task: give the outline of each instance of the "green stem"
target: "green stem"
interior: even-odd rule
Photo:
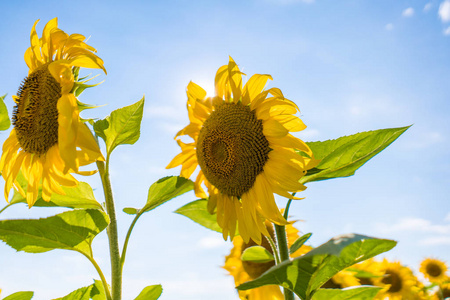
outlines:
[[[275,225],[275,230],[278,244],[278,248],[281,262],[288,260],[289,260],[289,251],[287,241],[285,226]],[[293,292],[285,288],[284,287],[284,292],[285,300],[294,300],[294,296]]]
[[[4,207],[0,210],[0,214],[13,204],[10,203]]]
[[[103,273],[101,269],[95,260],[90,256],[82,252],[78,252],[84,255],[85,257],[89,259],[89,260],[93,265],[97,271],[100,277],[103,284],[103,285],[107,299],[108,300],[112,300],[110,291],[108,285],[108,284]]]
[[[136,216],[130,226],[127,233],[120,258],[120,263],[121,273],[123,270],[123,268],[125,260],[127,248],[130,236],[131,236],[131,233],[137,221],[142,214],[139,211]]]
[[[278,265],[280,262],[280,258],[278,253],[277,248],[274,241],[271,236],[265,236],[271,247],[275,258],[276,265]]]
[[[109,242],[111,265],[111,275],[112,297],[113,300],[121,300],[122,278],[122,274],[120,264],[120,256],[118,238],[117,220],[116,217],[111,184],[109,176],[109,155],[107,155],[106,162],[101,161],[97,161],[97,165],[102,182],[105,197],[106,205],[106,209],[110,219],[110,223],[107,229],[107,233],[109,238]]]

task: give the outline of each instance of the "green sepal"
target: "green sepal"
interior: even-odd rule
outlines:
[[[95,236],[106,228],[109,223],[109,217],[103,211],[94,209],[78,209],[61,213],[51,217],[38,219],[22,219],[4,220],[0,221],[0,239],[13,248],[18,251],[23,251],[29,253],[41,253],[56,249],[72,250],[91,256],[91,244]]]
[[[237,287],[240,290],[246,290],[266,285],[277,284],[292,291],[303,300],[309,300],[322,285],[341,270],[345,269],[354,264],[368,259],[391,249],[396,245],[395,241],[383,239],[379,239],[361,235],[353,234],[348,234],[335,237],[324,244],[297,258],[291,261],[285,261],[271,268],[255,280],[244,283]]]
[[[244,261],[248,261],[256,263],[266,263],[272,261],[274,261],[274,257],[272,253],[271,253],[265,248],[261,246],[253,246],[244,250],[244,251],[241,256],[241,260]]]
[[[312,233],[307,233],[297,239],[292,245],[289,250],[290,252],[290,254],[292,254],[294,253],[303,246],[306,241],[311,237]]]
[[[307,174],[300,179],[300,183],[304,183],[329,179],[343,177],[347,177],[353,175],[357,169],[363,165],[369,160],[383,150],[393,142],[411,126],[392,128],[363,132],[348,136],[341,137],[337,139],[324,141],[312,142],[306,142],[313,152],[315,158],[321,161],[315,168],[308,170]]]
[[[7,130],[10,126],[11,124],[7,108],[4,102],[4,100],[7,95],[6,93],[4,96],[0,96],[0,131],[2,131]]]
[[[10,295],[2,299],[5,300],[30,300],[34,296],[34,292],[30,291],[20,291],[22,292],[17,292]]]
[[[377,294],[382,288],[373,286],[365,286],[363,287],[354,287],[343,289],[320,289],[316,292],[312,298],[312,300],[348,300],[352,299],[365,300],[370,300],[374,299]]]
[[[94,132],[105,141],[107,151],[108,155],[119,145],[129,144],[132,145],[139,139],[140,133],[140,127],[143,114],[144,100],[145,102],[144,96],[142,99],[134,104],[113,111],[109,116],[104,119],[98,120],[94,123]]]
[[[161,285],[159,284],[157,285],[153,285],[145,287],[141,292],[134,300],[157,300],[161,295],[163,291],[163,289]]]

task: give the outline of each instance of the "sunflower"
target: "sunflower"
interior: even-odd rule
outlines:
[[[230,253],[226,258],[224,267],[234,278],[236,286],[248,281],[255,279],[274,265],[274,262],[260,263],[249,262],[241,260],[241,256],[245,249],[255,245],[255,242],[251,240],[247,243],[244,242],[241,236],[236,236],[233,240],[233,247]],[[283,300],[284,298],[283,294],[278,285],[267,285],[258,288],[242,291],[238,291],[240,299],[251,300]],[[297,240],[299,231],[290,222],[286,227],[287,238],[289,247]],[[298,257],[308,252],[313,248],[309,246],[304,245],[290,256],[294,257]],[[272,239],[274,239],[274,232],[273,225],[269,222],[265,221],[265,226]],[[273,251],[265,237],[262,241],[261,246],[264,247],[273,254]]]
[[[278,88],[263,90],[271,75],[254,74],[242,88],[242,74],[236,64],[230,56],[229,64],[219,68],[215,78],[216,97],[206,97],[206,92],[199,86],[191,81],[187,87],[187,107],[190,123],[175,136],[182,151],[168,164],[167,169],[181,165],[181,176],[189,178],[200,165],[200,169],[195,181],[195,191],[197,196],[203,198],[207,197],[202,187],[203,182],[209,193],[208,209],[212,214],[216,209],[218,225],[223,229],[223,237],[233,239],[236,229],[236,222],[240,234],[246,243],[251,239],[260,244],[262,240],[260,234],[269,235],[263,221],[268,220],[280,225],[287,224],[275,202],[274,193],[289,198],[293,198],[289,192],[303,191],[306,187],[298,181],[308,170],[317,164],[310,149],[304,142],[290,134],[291,131],[300,131],[306,128],[303,122],[293,114],[299,111],[297,105],[284,97]],[[185,144],[178,138],[186,134],[195,141]]]
[[[43,30],[42,37],[38,37],[35,27],[39,20],[34,23],[31,32],[31,46],[25,51],[25,61],[29,69],[28,75],[20,86],[17,96],[13,96],[15,103],[12,120],[14,127],[9,136],[3,145],[3,151],[0,162],[0,171],[5,181],[5,196],[8,201],[10,188],[14,188],[26,198],[29,207],[33,206],[38,196],[39,187],[42,187],[42,199],[49,201],[52,193],[65,194],[60,185],[71,187],[79,183],[70,173],[89,175],[96,172],[80,171],[79,167],[104,159],[96,141],[88,127],[80,120],[78,103],[73,91],[77,84],[74,75],[74,70],[80,67],[104,69],[103,61],[93,53],[95,49],[83,42],[86,38],[78,33],[69,35],[59,29],[56,18],[48,22]],[[28,183],[25,191],[16,181],[20,170]]]
[[[385,259],[380,264],[380,269],[383,273],[383,277],[377,278],[374,279],[375,285],[383,287],[383,288],[377,295],[375,299],[389,299],[393,300],[410,299],[415,299],[414,287],[419,283],[417,279],[409,268],[401,265],[400,262],[390,262]]]
[[[342,289],[348,287],[356,286],[360,285],[359,281],[354,275],[355,273],[351,271],[346,270],[342,270],[335,275],[331,278],[324,284],[323,284],[321,288],[333,288]]]
[[[437,259],[430,258],[426,258],[428,259],[423,260],[420,266],[420,270],[429,281],[433,283],[441,283],[445,281],[447,277],[446,274],[448,268],[447,267],[445,263]]]

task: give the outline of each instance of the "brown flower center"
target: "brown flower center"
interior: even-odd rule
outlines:
[[[247,261],[242,261],[243,267],[244,269],[253,280],[257,278],[271,267],[276,263],[272,261],[264,263],[259,263]],[[264,247],[266,249],[273,254],[273,251],[269,243],[265,237],[264,237],[260,246]],[[244,243],[242,249],[242,253],[248,248],[257,245],[251,238],[249,243]],[[271,225],[266,226],[272,239],[274,239],[274,231]]]
[[[48,69],[48,65],[43,65],[34,71],[27,77],[24,80],[18,91],[18,99],[13,111],[13,115],[12,119],[21,148],[27,152],[39,155],[45,154],[58,140],[58,119],[57,102],[61,95],[61,86],[50,73]]]
[[[442,274],[442,270],[439,265],[438,265],[435,263],[429,263],[426,267],[426,272],[432,277],[438,277]]]
[[[239,197],[252,188],[258,174],[262,172],[264,166],[268,159],[268,154],[270,150],[268,141],[263,133],[262,121],[257,119],[254,111],[251,111],[249,107],[241,104],[227,103],[223,103],[215,106],[215,109],[204,123],[202,128],[199,134],[197,146],[197,156],[199,164],[207,180],[217,188],[222,193],[231,196]]]
[[[402,280],[398,273],[394,271],[388,270],[387,269],[385,276],[382,280],[382,283],[391,285],[388,291],[390,293],[395,293],[401,291],[401,290],[403,286]]]

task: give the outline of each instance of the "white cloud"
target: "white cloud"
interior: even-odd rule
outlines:
[[[445,220],[446,222],[450,222],[450,212],[449,212],[446,217]]]
[[[440,236],[438,237],[434,237],[426,238],[422,240],[420,240],[419,245],[433,246],[450,245],[450,236]]]
[[[450,27],[448,27],[443,31],[444,35],[450,35]]]
[[[414,9],[411,7],[410,7],[406,9],[402,12],[402,16],[407,17],[412,17],[414,14]]]
[[[450,0],[445,0],[440,4],[438,14],[442,22],[449,22],[450,20]]]
[[[432,7],[433,6],[431,2],[430,2],[426,4],[423,9],[425,12],[428,12]]]
[[[385,25],[385,29],[389,31],[391,31],[394,27],[392,23],[389,23]]]

